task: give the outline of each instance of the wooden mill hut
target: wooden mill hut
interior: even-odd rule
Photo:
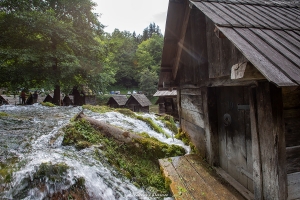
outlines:
[[[148,98],[143,94],[132,94],[129,98],[126,103],[126,107],[133,111],[134,112],[149,112],[149,106],[152,105]]]
[[[158,99],[155,104],[158,104],[159,106],[159,114],[167,114],[171,115],[176,118],[178,118],[177,99],[177,90],[170,90],[172,91],[166,90],[161,90],[163,91],[158,91],[152,96],[157,97],[158,97]]]
[[[127,101],[128,100],[126,95],[114,95],[110,97],[107,103],[107,105],[113,108],[121,108],[125,107],[125,105]]]
[[[173,87],[177,88],[178,109],[181,129],[187,133],[200,154],[204,158],[247,198],[264,199],[300,199],[300,47],[300,18],[299,1],[237,0],[170,0],[168,10],[164,40],[164,46],[159,81],[159,90],[168,90]]]

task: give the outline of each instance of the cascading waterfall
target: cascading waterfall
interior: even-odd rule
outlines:
[[[97,146],[93,146],[79,151],[71,146],[62,146],[63,135],[61,128],[69,123],[70,119],[83,109],[80,107],[45,107],[38,104],[28,106],[12,106],[10,105],[0,106],[0,112],[8,113],[8,117],[0,117],[0,162],[2,163],[0,170],[0,198],[5,199],[44,199],[58,192],[69,190],[82,176],[85,180],[84,185],[90,199],[147,199],[151,198],[143,195],[145,191],[135,186],[113,169],[104,161],[95,159],[94,153]],[[154,131],[144,122],[126,116],[117,112],[109,112],[102,114],[92,112],[88,110],[84,110],[85,114],[98,120],[102,120],[129,131],[137,133],[146,132],[151,136],[169,144],[175,144],[184,147],[188,153],[191,149],[180,141],[171,137],[167,138],[161,134]],[[27,187],[33,182],[43,163],[51,163],[51,165],[58,166],[62,163],[67,167],[66,171],[60,179],[63,182],[57,182],[50,178],[44,181],[43,189],[38,185],[30,185],[33,187]],[[152,114],[139,114],[149,117],[161,126],[167,134],[171,136],[172,132],[168,129]],[[2,177],[1,172],[5,165],[7,170],[9,167],[11,176]]]

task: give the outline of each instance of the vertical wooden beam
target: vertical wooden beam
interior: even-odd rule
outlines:
[[[203,108],[203,112],[206,113],[206,117],[204,119],[204,125],[206,137],[206,158],[208,162],[211,166],[218,166],[219,164],[219,147],[218,126],[217,103],[216,92],[216,88],[212,88],[204,87],[206,88],[202,88]]]
[[[178,69],[181,56],[182,50],[184,45],[184,41],[187,27],[189,19],[190,11],[191,9],[189,5],[189,1],[186,1],[185,6],[185,11],[184,18],[181,30],[181,32],[178,44],[177,54],[175,60],[175,62],[173,68],[173,79],[176,79],[176,77]]]
[[[254,90],[256,89],[250,87],[249,92],[250,113],[251,130],[252,144],[253,175],[253,182],[254,196],[256,200],[262,200],[263,198],[263,192],[262,177],[261,164],[260,149],[260,145],[258,131],[257,111],[256,94]]]
[[[258,84],[256,91],[257,97],[257,116],[258,138],[259,142],[261,163],[263,194],[263,199],[278,199],[283,200],[287,199],[288,192],[287,189],[286,155],[286,150],[284,128],[283,113],[283,109],[282,94],[281,89],[277,88],[272,84],[268,82],[263,82]]]

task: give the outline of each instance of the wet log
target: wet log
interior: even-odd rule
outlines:
[[[81,112],[75,117],[75,120],[82,119],[84,119],[88,121],[92,126],[98,130],[104,135],[107,137],[112,137],[118,141],[126,143],[133,143],[134,140],[139,139],[140,139],[144,138],[140,136],[123,130],[116,127],[107,123],[97,120],[94,119],[83,114],[85,113]]]

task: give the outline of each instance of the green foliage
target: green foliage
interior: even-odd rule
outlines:
[[[57,106],[49,102],[42,102],[40,103],[44,106],[50,107],[54,107]]]
[[[103,95],[97,95],[96,97],[97,101],[97,105],[98,104],[103,106],[106,105],[108,101],[111,96],[112,95],[105,95],[101,94]]]
[[[142,71],[140,76],[139,85],[140,88],[146,95],[151,96],[157,91],[157,87],[158,77],[156,73],[151,71],[147,69],[146,69]]]
[[[154,130],[159,133],[162,133],[165,137],[169,138],[170,136],[164,132],[162,128],[155,123],[154,122],[151,118],[146,118],[141,116],[137,116],[137,120],[138,119],[145,122]]]
[[[96,85],[101,83],[95,82],[99,77],[105,79],[101,81],[102,86],[94,86],[95,90],[107,85],[111,81],[106,73],[105,77],[101,75],[101,65],[104,58],[103,48],[95,38],[100,37],[103,32],[103,26],[98,20],[97,16],[92,11],[95,4],[89,0],[74,0],[36,1],[24,1],[18,0],[14,1],[4,0],[0,2],[0,29],[1,33],[0,48],[0,86],[11,88],[11,90],[15,91],[21,88],[30,88],[35,87],[39,88],[57,85],[61,86],[63,90],[67,91],[75,85],[81,85],[90,82]]]

